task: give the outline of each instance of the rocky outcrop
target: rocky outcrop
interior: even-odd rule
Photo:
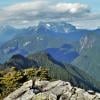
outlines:
[[[23,86],[22,86],[18,89],[9,95],[5,98],[3,99],[6,100],[100,100],[100,93],[95,93],[95,92],[91,90],[85,91],[85,90],[80,88],[74,87],[68,82],[65,82],[60,80],[51,82],[47,81],[42,81],[36,80],[33,87],[33,83],[32,80],[29,81],[24,83]]]

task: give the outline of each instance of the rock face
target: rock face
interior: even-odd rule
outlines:
[[[33,84],[32,80],[29,81],[24,83],[23,86],[22,86],[18,89],[9,95],[5,98],[3,99],[6,100],[100,100],[100,93],[95,93],[95,92],[91,90],[85,91],[85,90],[80,88],[74,87],[68,82],[65,82],[60,80],[51,82],[47,81],[42,81],[36,80],[35,83],[34,87],[32,84]]]

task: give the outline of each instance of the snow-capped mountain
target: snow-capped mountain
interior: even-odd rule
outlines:
[[[20,29],[16,28],[13,27],[8,25],[4,26],[0,26],[0,45],[8,41],[9,40],[10,40],[16,36],[25,35],[31,35],[35,33],[42,33],[46,34],[47,33],[53,34],[56,33],[54,34],[63,33],[68,33],[76,30],[75,26],[72,25],[65,22],[40,22],[37,26],[27,27],[29,28],[24,28]],[[41,37],[40,40],[42,40]]]
[[[14,54],[18,53],[26,56],[32,53],[35,53],[41,51],[48,51],[52,56],[61,61],[67,63],[73,63],[73,65],[75,65],[84,70],[87,68],[87,73],[89,73],[92,69],[94,70],[90,73],[91,75],[96,77],[96,75],[98,74],[99,77],[100,73],[99,75],[100,66],[99,68],[100,64],[99,62],[100,57],[99,53],[100,49],[100,29],[93,30],[79,29],[78,29],[74,26],[65,22],[41,22],[36,26],[34,26],[26,28],[20,29],[16,29],[8,31],[9,32],[12,34],[15,33],[14,35],[9,35],[9,40],[5,40],[8,42],[4,42],[4,44],[0,46],[0,62],[3,62],[9,58]],[[5,36],[4,38],[6,39]],[[68,45],[63,45],[66,44]],[[98,76],[97,78],[99,79]],[[96,74],[94,73],[98,73]],[[5,32],[4,33],[5,35]],[[7,35],[7,32],[6,33]]]
[[[2,60],[2,55],[5,56],[9,53],[12,55],[14,53],[15,53],[20,50],[24,50],[25,52],[32,53],[49,48],[53,48],[58,47],[58,48],[63,45],[66,44],[70,44],[75,47],[76,50],[81,51],[85,48],[87,47],[88,48],[92,47],[92,43],[93,44],[95,40],[93,39],[87,38],[89,37],[88,34],[89,34],[93,31],[86,30],[76,29],[76,27],[72,25],[65,22],[40,22],[37,26],[27,27],[29,28],[18,29],[8,26],[9,27],[0,28],[0,32],[4,32],[4,34],[2,35],[5,39],[7,42],[4,43],[0,48],[0,56]],[[92,32],[96,32],[95,31],[98,33],[99,29]],[[7,33],[7,32],[11,34],[9,35]],[[4,35],[7,34],[6,36],[6,38]],[[9,39],[9,41],[6,40]],[[0,38],[2,38],[1,36]],[[8,35],[8,38],[7,36]]]
[[[37,30],[42,31],[48,31],[58,33],[67,33],[72,32],[76,30],[76,27],[72,25],[65,22],[40,22],[37,26]]]

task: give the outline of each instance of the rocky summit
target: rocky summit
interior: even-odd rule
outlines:
[[[3,99],[6,100],[100,100],[100,93],[97,93],[91,90],[87,90],[87,91],[83,89],[76,87],[72,86],[69,82],[61,81],[62,80],[53,81],[49,82],[51,81],[43,81],[38,79],[34,81],[32,80],[26,82],[18,89],[10,94],[5,98]]]

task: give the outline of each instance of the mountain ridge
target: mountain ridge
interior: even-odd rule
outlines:
[[[69,63],[77,66],[83,70],[85,71],[86,67],[87,69],[87,73],[98,80],[100,80],[99,75],[100,77],[99,69],[100,71],[99,62],[100,57],[99,54],[100,45],[99,47],[100,37],[100,29],[93,30],[79,29],[75,28],[75,26],[72,25],[72,27],[74,27],[74,32],[73,30],[67,33],[64,33],[64,22],[50,22],[50,23],[52,27],[56,27],[59,31],[55,32],[55,30],[51,28],[49,28],[51,30],[48,30],[47,26],[48,26],[48,22],[44,23],[41,24],[43,25],[32,27],[26,28],[21,30],[20,34],[17,35],[12,39],[3,44],[0,48],[0,63],[3,63],[9,59],[12,55],[16,54],[20,54],[24,56],[31,54],[51,48],[55,49],[56,48],[57,48],[57,52],[60,56],[59,55],[60,60],[65,62],[65,61]],[[64,51],[61,52],[61,46],[63,46],[65,44],[71,45],[74,48],[72,53],[69,49],[69,51],[70,51],[68,55],[66,53],[68,53],[66,49],[65,53]],[[55,51],[53,54],[53,58],[55,55]],[[58,28],[61,27],[62,29]],[[68,29],[70,29],[69,26]],[[58,52],[59,50],[60,52]],[[57,24],[58,23],[60,24]],[[72,54],[72,57],[71,55]],[[56,56],[57,58],[57,55]],[[50,25],[49,26],[50,27]]]
[[[77,67],[70,64],[65,64],[58,61],[54,59],[51,55],[44,52],[41,52],[31,55],[27,58],[23,57],[19,55],[15,55],[8,61],[3,65],[4,69],[7,68],[14,66],[15,67],[20,70],[23,69],[28,68],[35,67],[37,68],[41,66],[45,67],[49,69],[49,72],[50,76],[55,78],[56,79],[61,79],[66,81],[70,81],[73,85],[81,87],[84,87],[85,89],[89,89],[89,88],[94,90],[99,91],[100,87],[99,82],[97,81],[89,75]],[[18,58],[20,59],[16,59],[16,57]]]

